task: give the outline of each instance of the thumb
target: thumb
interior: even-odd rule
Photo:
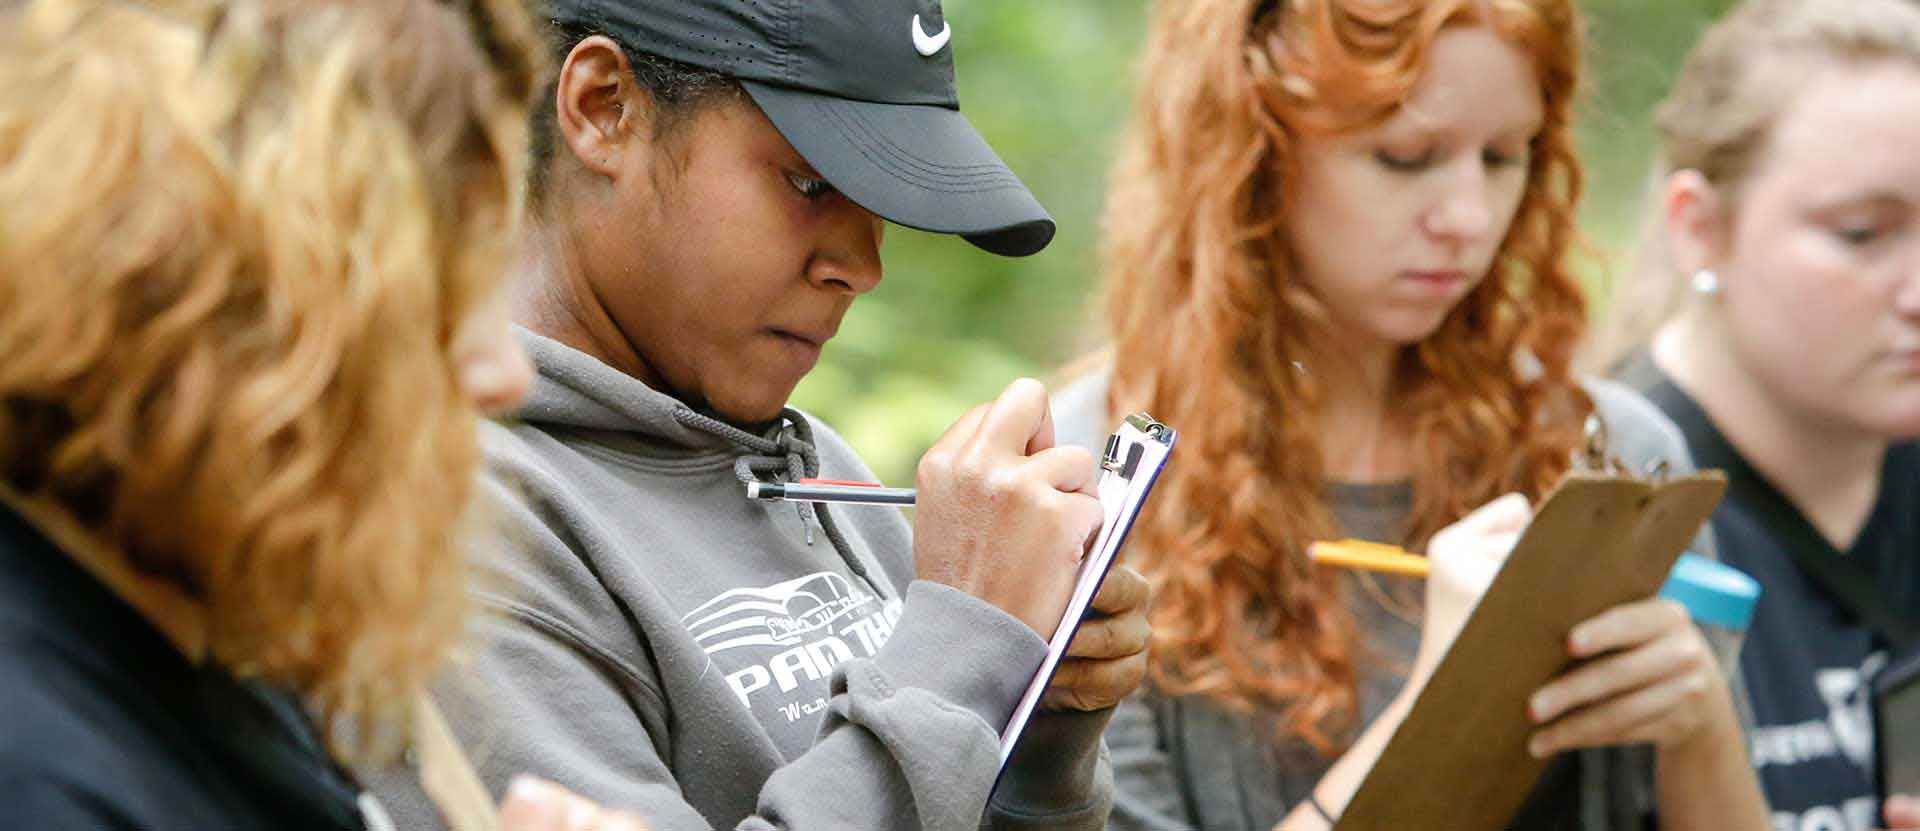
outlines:
[[[1912,796],[1896,794],[1888,797],[1884,807],[1885,820],[1891,829],[1920,829],[1920,800]]]
[[[1526,497],[1518,492],[1506,494],[1490,501],[1461,519],[1455,526],[1462,531],[1480,535],[1511,534],[1521,532],[1531,519],[1532,509]]]

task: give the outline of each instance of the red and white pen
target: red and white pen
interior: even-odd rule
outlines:
[[[885,487],[878,484],[840,480],[816,479],[802,479],[793,483],[750,482],[746,484],[747,498],[764,501],[795,501],[800,502],[906,506],[915,505],[916,491],[910,488]]]

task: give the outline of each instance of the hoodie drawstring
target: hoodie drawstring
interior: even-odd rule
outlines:
[[[762,476],[785,477],[788,483],[816,476],[819,471],[818,453],[813,442],[813,430],[803,415],[793,408],[783,408],[781,415],[784,422],[777,439],[771,440],[681,406],[672,411],[674,420],[684,426],[725,440],[751,451],[754,455],[743,456],[735,462],[735,475],[744,483],[763,481]],[[875,583],[837,526],[827,506],[806,502],[795,502],[808,546],[813,544],[813,523],[816,519],[836,551],[852,573],[864,581],[879,595],[887,596]]]

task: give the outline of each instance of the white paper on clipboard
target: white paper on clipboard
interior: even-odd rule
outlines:
[[[1082,561],[1073,592],[1049,645],[1047,655],[1015,710],[1001,737],[999,763],[1002,770],[1064,654],[1079,623],[1125,541],[1137,515],[1167,461],[1176,439],[1176,431],[1141,412],[1126,417],[1117,431],[1110,436],[1099,464],[1103,471],[1096,490],[1103,509],[1103,525],[1087,555]]]

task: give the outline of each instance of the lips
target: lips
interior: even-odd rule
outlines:
[[[771,342],[775,344],[787,371],[793,373],[795,378],[811,371],[821,357],[823,345],[835,335],[834,328],[785,328],[775,327],[766,330]]]
[[[1458,269],[1437,269],[1433,270],[1412,270],[1401,273],[1404,278],[1417,283],[1441,287],[1451,287],[1459,285],[1465,282],[1467,278],[1466,272]]]
[[[837,334],[837,327],[833,328],[822,327],[818,328],[786,328],[774,327],[770,331],[776,335],[810,345],[817,349],[822,347]]]
[[[1426,292],[1434,292],[1434,294],[1451,294],[1467,283],[1467,273],[1458,269],[1419,269],[1419,271],[1402,271],[1399,277]]]
[[[1920,349],[1902,349],[1890,353],[1889,358],[1902,374],[1911,375],[1920,375]]]

